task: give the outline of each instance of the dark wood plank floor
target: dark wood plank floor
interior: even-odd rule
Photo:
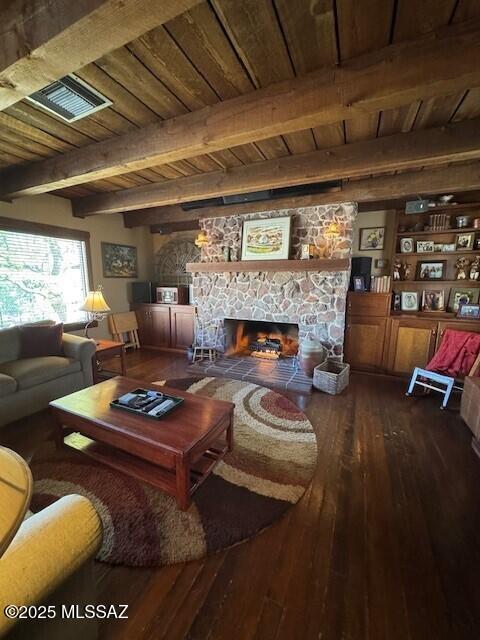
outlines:
[[[394,379],[354,374],[347,392],[335,398],[317,392],[308,397],[290,395],[306,412],[317,431],[319,452],[315,479],[303,499],[286,517],[249,542],[202,561],[150,570],[115,567],[97,563],[99,602],[129,604],[129,621],[103,623],[101,639],[280,640],[310,639],[323,640],[472,640],[480,636],[480,461],[470,448],[471,435],[456,411],[440,412],[438,397],[404,398],[404,383]],[[151,381],[188,375],[184,357],[145,351],[128,355],[128,376]],[[35,447],[36,438],[26,430],[9,435],[7,429],[0,437],[16,448]]]

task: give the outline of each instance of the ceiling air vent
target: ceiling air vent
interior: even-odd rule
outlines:
[[[112,104],[107,98],[72,73],[36,92],[26,99],[54,114],[68,122],[72,122],[85,117]]]

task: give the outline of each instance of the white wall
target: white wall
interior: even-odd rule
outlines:
[[[395,216],[395,211],[391,210],[381,210],[383,211],[359,212],[354,223],[353,257],[372,257],[372,275],[389,275],[391,268],[391,248],[394,236]],[[360,228],[370,228],[372,227],[386,227],[385,241],[383,250],[367,251],[359,251]],[[381,269],[375,268],[375,259],[388,259],[389,263],[387,269]]]
[[[19,198],[10,203],[0,202],[0,216],[53,225],[90,232],[90,244],[92,261],[93,281],[89,284],[93,289],[102,284],[104,296],[112,311],[117,312],[129,310],[130,283],[135,280],[123,278],[104,278],[102,269],[101,246],[102,241],[133,245],[137,247],[138,259],[138,280],[150,280],[153,275],[153,265],[152,236],[146,227],[128,229],[124,227],[122,215],[92,216],[84,219],[72,217],[70,200],[50,195],[39,195],[39,196]],[[91,337],[109,337],[107,322],[103,321],[97,329],[92,329]]]

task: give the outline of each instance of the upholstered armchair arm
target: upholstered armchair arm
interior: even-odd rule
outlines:
[[[5,605],[12,604],[17,606],[37,604],[46,600],[51,593],[99,550],[102,538],[102,527],[100,519],[91,502],[85,497],[78,495],[67,495],[24,522],[11,543],[0,560],[0,638],[16,622],[5,617],[4,611]]]
[[[90,361],[95,351],[95,341],[93,340],[71,334],[65,333],[63,335],[63,348],[65,356],[78,360],[84,361]]]
[[[66,357],[72,358],[80,361],[85,376],[86,386],[93,384],[92,363],[92,358],[95,352],[95,342],[96,341],[71,334],[64,333],[63,336],[63,350]]]

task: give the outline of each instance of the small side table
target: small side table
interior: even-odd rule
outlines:
[[[119,342],[107,340],[98,340],[96,344],[96,351],[92,359],[93,379],[95,385],[106,377],[101,375],[102,371],[106,371],[108,370],[103,369],[101,363],[117,355],[121,356],[120,357],[121,372],[108,371],[114,375],[119,375],[126,376],[125,347],[124,342]]]

